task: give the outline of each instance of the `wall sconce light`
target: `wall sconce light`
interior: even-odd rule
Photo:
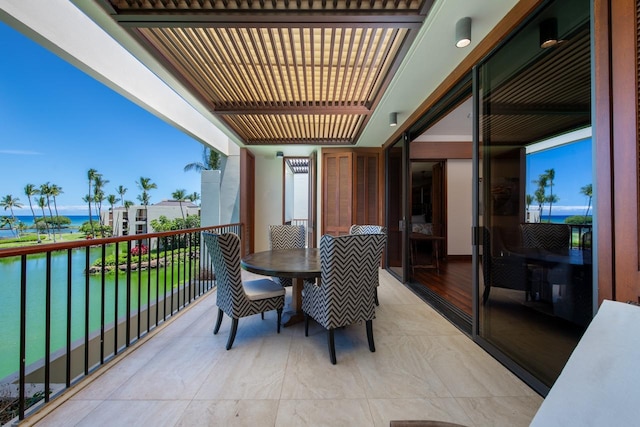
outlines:
[[[548,18],[541,22],[539,27],[540,43],[540,47],[545,49],[552,47],[556,45],[561,41],[558,39],[558,35],[557,20],[554,18]]]
[[[393,127],[397,125],[397,112],[391,112],[389,118],[389,124],[392,128]]]
[[[459,20],[456,24],[455,37],[456,47],[460,48],[468,46],[471,42],[471,22],[472,22],[470,17],[464,17]]]
[[[283,158],[284,156],[282,151],[277,151],[276,156],[276,158]]]

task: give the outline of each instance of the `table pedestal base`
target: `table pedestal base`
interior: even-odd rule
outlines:
[[[286,327],[294,325],[300,323],[304,321],[304,312],[288,311],[283,313],[282,318],[282,326]]]
[[[304,314],[302,310],[302,291],[304,284],[304,279],[300,278],[293,278],[292,293],[291,309],[284,313],[282,319],[282,325],[286,327],[299,323],[304,321]]]

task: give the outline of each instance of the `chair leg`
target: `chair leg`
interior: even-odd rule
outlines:
[[[281,325],[281,319],[283,310],[284,309],[280,308],[278,309],[277,310],[277,332],[279,335],[280,331]]]
[[[485,305],[489,297],[490,289],[491,289],[490,285],[485,285],[485,288],[483,294],[482,300],[482,304]]]
[[[334,330],[335,329],[332,328],[328,329],[328,344],[330,356],[331,363],[335,365],[336,363],[335,343],[334,340]]]
[[[309,315],[305,313],[304,315],[305,321],[305,337],[308,337],[309,321]]]
[[[238,319],[236,318],[232,318],[232,324],[227,344],[226,346],[226,350],[229,350],[232,346],[235,339],[236,334],[238,325]]]
[[[379,306],[379,301],[378,296],[377,287],[373,290],[375,291],[374,296],[375,305],[378,306]]]
[[[261,315],[261,319],[264,320],[264,312],[262,312]]]
[[[372,324],[372,320],[367,320],[366,323],[367,339],[368,337],[369,348],[371,352],[375,352],[375,348],[373,334]]]
[[[218,314],[216,322],[213,333],[216,334],[219,332],[219,328],[220,328],[223,316],[223,311],[220,309],[218,309]]]

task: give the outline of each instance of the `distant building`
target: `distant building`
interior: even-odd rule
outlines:
[[[530,223],[539,223],[540,221],[541,215],[540,210],[536,209],[528,209],[526,212],[526,217],[525,222]]]
[[[112,227],[114,237],[147,233],[147,225],[149,228],[149,232],[153,232],[150,222],[163,216],[171,220],[184,217],[196,215],[200,216],[200,207],[188,200],[181,203],[175,200],[164,200],[160,202],[152,205],[148,205],[146,211],[144,205],[132,205],[127,209],[124,207],[114,207],[113,210],[109,209],[101,211],[101,217],[104,224]]]

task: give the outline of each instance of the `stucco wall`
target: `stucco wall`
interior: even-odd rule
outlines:
[[[471,160],[447,160],[447,167],[447,241],[448,255],[471,255],[472,248],[471,243],[472,207],[472,164]]]
[[[282,224],[282,203],[283,197],[282,190],[283,186],[282,183],[283,159],[277,158],[273,155],[256,155],[255,168],[256,177],[255,182],[255,252],[268,250],[270,246],[268,236],[268,226],[272,224]]]

